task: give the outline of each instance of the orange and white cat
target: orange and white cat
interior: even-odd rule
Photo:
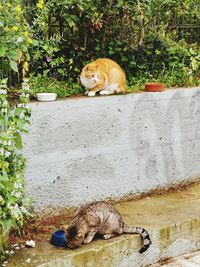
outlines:
[[[86,89],[86,95],[90,96],[94,96],[98,92],[102,95],[109,95],[114,93],[118,93],[120,92],[125,93],[126,87],[126,77],[124,72],[120,66],[114,61],[110,59],[104,58],[100,58],[88,64],[83,68],[81,73],[80,78],[82,84]]]

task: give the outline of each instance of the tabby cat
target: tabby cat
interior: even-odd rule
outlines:
[[[82,84],[86,89],[86,95],[90,96],[94,96],[98,92],[102,95],[109,95],[114,93],[125,92],[126,84],[126,77],[124,72],[120,66],[114,61],[110,59],[105,58],[101,58],[88,64],[83,68],[81,73],[80,78]]]
[[[139,253],[145,252],[151,244],[151,240],[147,231],[140,227],[130,227],[124,223],[121,216],[117,210],[110,204],[102,201],[94,202],[80,207],[76,213],[70,225],[66,231],[65,235],[66,243],[69,248],[73,248],[79,246],[83,243],[90,243],[94,237],[97,233],[101,235],[104,239],[108,239],[115,236],[125,233],[136,234],[140,234],[143,241],[143,245],[139,251]]]

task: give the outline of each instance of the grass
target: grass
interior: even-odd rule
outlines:
[[[44,76],[40,75],[30,77],[30,83],[32,95],[34,96],[38,93],[47,92],[56,93],[58,97],[62,98],[71,96],[75,95],[77,96],[84,95],[85,90],[80,83],[60,81],[55,78],[51,78]],[[160,82],[164,83],[166,88],[171,87],[183,87],[196,86],[200,85],[200,80],[196,78],[190,76],[186,76],[176,75],[172,73],[166,73],[160,77],[148,79],[144,77],[139,78],[135,77],[132,78],[131,81],[127,82],[127,88],[126,92],[129,93],[136,92],[144,89],[145,83],[152,82]]]
[[[80,95],[84,94],[84,89],[78,82],[76,83],[68,83],[64,81],[60,81],[54,78],[49,78],[45,76],[39,75],[35,77],[31,76],[30,79],[31,92],[34,97],[37,93],[44,93],[42,92],[52,93],[56,93],[58,97],[68,97],[72,95]]]

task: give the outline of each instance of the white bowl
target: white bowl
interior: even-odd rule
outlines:
[[[57,96],[57,94],[55,93],[37,93],[36,96],[38,101],[55,101]]]

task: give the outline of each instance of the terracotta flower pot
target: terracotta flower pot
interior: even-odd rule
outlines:
[[[152,92],[159,92],[163,91],[164,87],[164,84],[162,83],[148,83],[146,84],[145,85],[145,91]]]

